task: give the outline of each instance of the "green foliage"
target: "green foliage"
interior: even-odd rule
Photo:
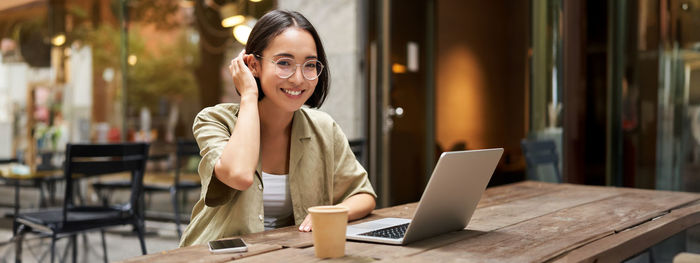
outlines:
[[[179,7],[178,3],[180,0],[175,1],[171,0],[142,0],[138,1],[129,1],[130,11],[130,17],[132,21],[137,21],[144,24],[151,24],[160,30],[170,30],[176,28],[180,25],[176,17]]]
[[[197,95],[197,86],[193,72],[198,62],[198,51],[197,46],[188,41],[186,31],[180,31],[179,35],[176,40],[172,45],[164,46],[159,47],[158,54],[154,54],[142,49],[142,52],[130,52],[138,57],[138,62],[133,66],[129,67],[128,78],[129,84],[128,99],[130,106],[134,109],[138,109],[141,107],[148,107],[153,113],[157,109],[158,103],[161,97],[165,97],[176,101],[182,98],[191,98]]]
[[[142,107],[147,107],[154,113],[160,100],[163,96],[168,100],[191,97],[196,95],[197,87],[193,72],[199,60],[197,46],[189,41],[187,37],[189,30],[177,30],[178,37],[175,42],[158,46],[156,52],[148,51],[139,25],[132,24],[128,36],[129,47],[127,55],[135,55],[138,61],[134,66],[129,65],[127,78],[128,84],[127,100],[130,108],[136,110]],[[101,78],[101,72],[108,68],[112,68],[117,73],[114,81],[120,81],[121,71],[121,31],[110,24],[101,24],[98,28],[87,33],[83,41],[93,47],[93,66],[97,76]]]

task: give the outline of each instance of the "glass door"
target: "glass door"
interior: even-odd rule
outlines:
[[[660,70],[658,139],[656,188],[667,190],[700,191],[700,179],[697,175],[700,171],[700,29],[700,19],[700,0],[686,1],[670,0],[661,2],[661,35],[663,43],[661,47],[659,63]]]

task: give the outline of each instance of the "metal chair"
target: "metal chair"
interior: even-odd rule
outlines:
[[[361,162],[363,161],[364,145],[364,140],[360,139],[356,139],[358,140],[349,140],[349,145],[351,149],[357,160]]]
[[[174,170],[175,175],[172,185],[168,186],[147,184],[144,188],[146,192],[162,192],[166,191],[170,193],[172,201],[174,214],[174,221],[176,225],[176,230],[179,238],[181,238],[180,219],[181,221],[180,212],[180,208],[181,204],[178,198],[179,193],[183,193],[183,205],[186,201],[186,191],[191,190],[199,190],[201,186],[200,182],[184,181],[180,181],[181,169],[183,162],[189,160],[189,157],[195,156],[199,157],[200,155],[199,147],[195,141],[180,140],[177,142],[176,153],[176,160]]]
[[[537,167],[547,165],[552,165],[557,182],[562,183],[562,178],[559,169],[559,159],[554,141],[550,140],[532,140],[522,139],[521,144],[522,150],[526,160],[528,174],[532,175],[536,175]]]
[[[131,224],[137,232],[142,252],[145,256],[146,252],[144,236],[144,219],[140,207],[143,196],[143,178],[149,145],[145,143],[126,143],[124,144],[68,144],[66,148],[66,158],[64,166],[65,192],[63,207],[59,209],[44,209],[32,212],[19,213],[15,219],[16,230],[15,234],[16,250],[16,257],[21,257],[22,238],[25,233],[30,231],[37,232],[51,236],[51,263],[54,259],[56,241],[63,237],[71,237],[73,260],[77,260],[76,234],[100,229],[104,254],[104,261],[108,262],[106,242],[104,235],[104,228],[114,226]],[[78,206],[74,204],[74,184],[77,180],[122,172],[131,172],[131,192],[129,202],[121,205],[107,206]]]

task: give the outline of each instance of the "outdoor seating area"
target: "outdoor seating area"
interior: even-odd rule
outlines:
[[[2,173],[4,196],[14,196],[13,202],[5,203],[3,225],[8,226],[3,248],[6,259],[10,254],[23,255],[30,254],[39,261],[53,261],[52,258],[65,259],[69,250],[72,258],[77,255],[79,247],[85,250],[84,258],[95,258],[89,252],[94,251],[95,241],[88,241],[88,233],[97,232],[102,243],[98,254],[100,260],[111,261],[107,247],[110,226],[129,225],[116,232],[117,239],[134,238],[140,246],[140,253],[146,254],[145,236],[158,237],[166,247],[176,247],[182,230],[189,220],[189,216],[180,212],[186,206],[194,202],[180,191],[199,190],[199,182],[186,167],[176,165],[168,172],[145,172],[149,157],[148,144],[103,144],[85,145],[67,145],[66,158],[76,162],[68,162],[59,170],[18,173],[14,167],[20,167],[14,159],[2,164]],[[172,155],[176,164],[184,164],[189,157],[199,158],[198,147],[191,142],[179,141]],[[50,202],[45,193],[45,184],[52,184],[54,188]],[[121,260],[132,254],[117,251],[111,254]],[[163,207],[162,196],[154,193],[162,193],[170,196],[165,203],[169,209],[157,209]],[[115,189],[105,190],[103,185],[122,186]],[[145,222],[150,222],[156,227],[146,228]],[[10,250],[8,245],[14,243],[14,251]],[[56,199],[61,199],[62,204],[55,204]],[[61,176],[68,173],[73,176]]]
[[[377,262],[700,262],[700,0],[575,1],[557,0],[65,0],[0,0],[0,262]]]

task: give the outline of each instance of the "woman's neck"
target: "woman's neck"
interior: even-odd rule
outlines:
[[[274,105],[260,101],[258,104],[260,119],[261,131],[261,135],[273,135],[288,134],[291,130],[291,126],[294,112],[289,112],[285,111]]]

